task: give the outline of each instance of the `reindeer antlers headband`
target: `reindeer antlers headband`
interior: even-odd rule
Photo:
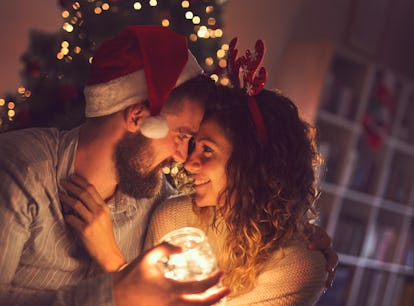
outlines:
[[[265,48],[262,40],[257,40],[255,46],[255,50],[253,53],[249,50],[246,51],[244,55],[236,59],[238,51],[235,47],[237,42],[237,38],[233,38],[230,43],[227,58],[227,69],[229,78],[234,87],[237,87],[244,90],[245,93],[249,96],[248,103],[248,107],[256,128],[259,137],[264,145],[267,141],[266,131],[263,119],[255,97],[264,87],[267,76],[266,68],[261,67],[256,76],[256,72],[263,59]]]

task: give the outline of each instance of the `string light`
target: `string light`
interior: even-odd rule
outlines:
[[[79,54],[81,52],[81,48],[78,46],[76,46],[73,50],[75,54]]]
[[[203,26],[201,26],[197,32],[197,36],[201,38],[209,38],[209,33],[207,29],[207,27]]]
[[[64,41],[61,43],[61,47],[64,48],[68,48],[69,46],[69,42],[68,41]]]
[[[223,58],[225,55],[225,51],[223,49],[219,49],[216,54],[217,54],[218,59],[219,58]]]
[[[192,19],[193,24],[199,24],[201,21],[200,17],[198,16],[194,16]]]
[[[79,2],[75,2],[72,6],[74,10],[78,10],[80,7],[80,3]]]
[[[1,98],[0,101],[0,106],[4,106],[5,104],[5,99]]]
[[[214,61],[212,57],[207,57],[205,60],[205,64],[209,66],[213,65]]]
[[[197,41],[198,38],[196,34],[193,33],[189,35],[189,39],[194,42]]]
[[[216,24],[216,19],[212,17],[211,16],[208,20],[208,24],[213,26],[214,25]]]
[[[135,10],[139,10],[143,7],[142,6],[140,2],[135,2],[133,5],[133,6]]]
[[[66,22],[63,24],[63,29],[68,32],[69,32],[69,33],[73,31],[73,26],[70,24]]]
[[[220,64],[218,65],[222,68],[226,68],[227,64],[227,61],[224,59],[220,59],[218,64]]]
[[[17,92],[20,94],[24,94],[26,89],[22,86],[20,86],[19,88],[18,86]]]
[[[213,12],[214,11],[214,7],[212,6],[207,6],[205,10],[207,14],[209,14]]]
[[[217,29],[214,31],[215,37],[222,37],[223,35],[223,31],[221,29]]]
[[[193,12],[189,11],[188,10],[185,14],[185,18],[188,19],[192,19],[194,17]]]
[[[228,78],[226,77],[222,77],[220,81],[221,85],[227,86],[228,84],[229,86],[229,82],[230,83]]]
[[[94,10],[94,13],[97,14],[97,15],[102,13],[102,9],[100,7],[96,7]]]
[[[153,7],[157,6],[158,2],[157,4],[157,0],[150,0],[149,2],[150,6],[154,6]]]
[[[8,105],[9,110],[10,109],[14,109],[15,107],[15,103],[13,102],[9,102]]]
[[[71,15],[70,14],[67,10],[63,10],[65,11],[62,11],[61,15],[63,18],[67,18]]]
[[[219,78],[217,74],[211,74],[210,77],[213,81],[217,82]]]
[[[162,26],[167,27],[171,24],[170,23],[168,19],[163,19],[162,22]]]
[[[108,3],[103,3],[102,5],[102,9],[106,11],[109,10],[110,6]]]

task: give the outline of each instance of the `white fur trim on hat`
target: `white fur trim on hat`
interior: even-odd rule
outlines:
[[[86,86],[84,92],[86,103],[85,113],[86,117],[96,117],[108,115],[127,108],[129,106],[142,101],[146,100],[148,96],[147,91],[147,86],[144,73],[144,70],[139,70],[130,74],[111,80],[107,82],[94,85]]]

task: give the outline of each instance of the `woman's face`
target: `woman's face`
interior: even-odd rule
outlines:
[[[186,170],[192,173],[195,180],[195,201],[197,205],[201,207],[208,206],[214,206],[218,204],[218,195],[222,192],[226,185],[226,164],[232,152],[232,146],[227,139],[218,124],[213,120],[207,120],[201,124],[199,131],[195,138],[195,148],[184,165]]]

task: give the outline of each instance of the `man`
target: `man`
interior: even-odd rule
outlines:
[[[67,132],[60,132],[55,129],[32,129],[0,134],[1,171],[0,176],[0,244],[0,305],[210,305],[229,293],[225,288],[206,298],[194,298],[184,294],[201,293],[218,282],[221,274],[217,273],[204,281],[194,282],[178,282],[164,278],[157,265],[158,259],[180,250],[164,243],[138,258],[150,210],[171,193],[165,181],[160,179],[160,168],[169,160],[184,161],[187,156],[188,141],[197,130],[203,115],[201,104],[185,99],[176,105],[163,105],[173,88],[189,80],[199,85],[202,71],[187,49],[185,38],[159,26],[132,26],[126,28],[116,37],[103,43],[95,54],[85,92],[87,121],[84,125]],[[108,270],[122,270],[114,273],[102,273],[81,245],[79,240],[66,224],[64,210],[70,215],[70,209],[62,206],[58,196],[65,196],[64,180],[74,174],[81,176],[96,188],[99,198],[105,200],[100,208],[110,210],[114,227],[113,237],[130,264],[124,269],[116,259],[108,263]]]

